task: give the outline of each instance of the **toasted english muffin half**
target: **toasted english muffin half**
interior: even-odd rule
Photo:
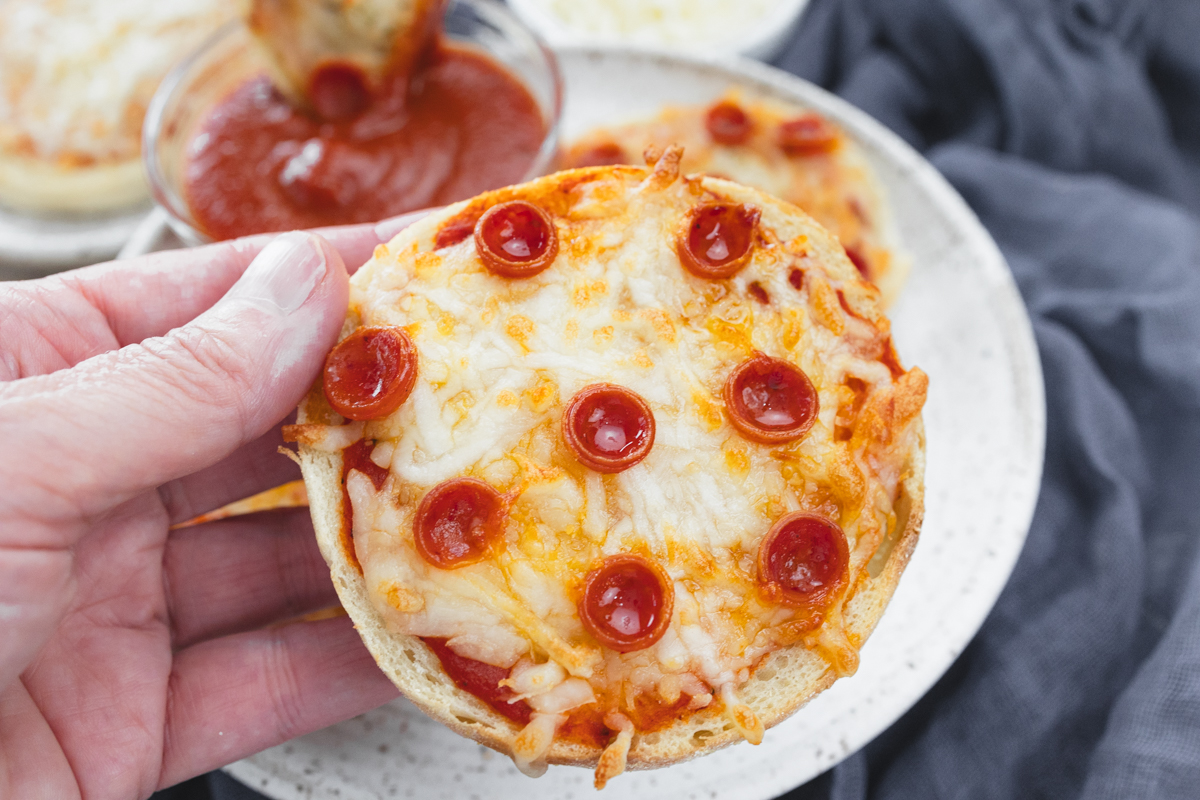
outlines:
[[[571,170],[482,195],[432,214],[380,247],[354,278],[343,338],[286,435],[297,442],[318,540],[340,598],[378,664],[413,703],[456,732],[512,756],[522,770],[536,775],[549,763],[595,767],[598,788],[625,768],[663,767],[762,734],[858,665],[858,650],[879,620],[916,544],[923,514],[925,374],[899,365],[875,287],[858,273],[834,238],[796,207],[727,180],[679,174],[680,150],[671,147],[649,167],[609,166]]]
[[[735,89],[710,104],[666,107],[655,116],[589,130],[567,146],[562,165],[572,167],[603,164],[640,163],[640,155],[647,146],[663,147],[673,142],[685,148],[682,171],[704,173],[754,187],[802,208],[841,241],[854,265],[881,290],[884,308],[894,303],[907,279],[909,260],[900,244],[887,196],[861,147],[834,122],[808,108],[755,98]]]

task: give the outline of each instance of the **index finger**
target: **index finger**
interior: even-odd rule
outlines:
[[[188,249],[157,252],[135,258],[110,262],[65,273],[45,280],[82,295],[104,315],[120,346],[143,341],[185,324],[212,306],[238,279],[252,260],[277,234],[260,235]],[[422,210],[377,223],[323,228],[316,231],[336,248],[351,273],[368,260],[375,248],[430,211]]]

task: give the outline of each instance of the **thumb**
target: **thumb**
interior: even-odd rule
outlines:
[[[318,236],[296,232],[281,235],[260,252],[223,299],[195,320],[162,336],[84,361],[71,369],[9,384],[0,396],[0,437],[27,478],[8,476],[30,490],[10,499],[28,505],[49,532],[63,522],[90,518],[145,490],[208,466],[264,433],[292,410],[316,377],[326,352],[333,346],[344,319],[348,294],[347,273],[338,252]]]

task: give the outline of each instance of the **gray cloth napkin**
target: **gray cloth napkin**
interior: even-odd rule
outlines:
[[[880,119],[926,155],[963,194],[999,243],[1016,274],[1034,323],[1046,375],[1048,434],[1045,476],[1032,532],[1010,583],[978,637],[947,674],[915,708],[868,747],[787,798],[1200,798],[1200,321],[1200,0],[814,0],[780,66],[831,89]],[[202,781],[215,798],[237,800],[254,796],[221,775]]]
[[[1006,254],[1032,316],[1047,380],[1048,434],[1045,473],[1032,531],[1012,579],[977,638],[938,685],[906,716],[864,750],[788,798],[1200,798],[1200,282],[1200,2],[1193,0],[815,0],[780,66],[829,88],[884,122],[924,153],[965,197]]]

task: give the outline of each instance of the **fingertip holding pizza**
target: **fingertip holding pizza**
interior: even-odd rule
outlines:
[[[741,740],[758,743],[768,729],[857,665],[857,652],[887,603],[917,538],[923,507],[923,374],[900,370],[878,295],[832,237],[796,208],[729,181],[681,174],[679,148],[648,153],[652,168],[606,166],[570,171],[489,193],[434,213],[398,235],[353,277],[348,321],[322,381],[302,405],[296,428],[317,534],[343,603],[379,664],[414,703],[450,728],[507,753],[525,774],[541,774],[549,763],[591,765],[598,789],[627,768],[659,767]],[[737,137],[738,116],[723,109],[712,122],[730,142]]]

